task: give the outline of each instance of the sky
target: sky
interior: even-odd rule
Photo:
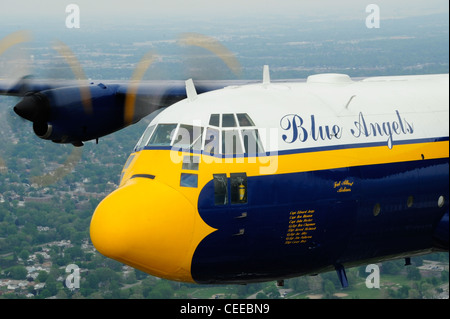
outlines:
[[[93,1],[87,0],[18,0],[14,1],[0,0],[3,4],[0,10],[0,21],[14,21],[25,25],[29,22],[41,21],[39,23],[64,21],[67,15],[65,11],[67,4],[77,4],[80,9],[80,17],[86,21],[94,20],[100,23],[111,24],[142,19],[172,19],[180,17],[204,18],[209,17],[225,18],[239,15],[243,17],[264,17],[269,15],[286,16],[341,17],[347,19],[358,18],[365,13],[366,5],[373,3],[379,6],[383,18],[392,18],[437,13],[448,12],[449,4],[448,0],[293,0],[97,0]]]

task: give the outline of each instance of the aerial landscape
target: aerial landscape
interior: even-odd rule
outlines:
[[[282,287],[273,282],[242,285],[200,285],[175,282],[157,278],[102,256],[93,246],[88,232],[93,212],[102,199],[118,187],[122,167],[150,121],[148,117],[131,126],[95,141],[89,141],[81,148],[44,141],[33,133],[32,124],[18,117],[12,109],[19,98],[0,96],[0,299],[448,299],[449,267],[448,251],[411,258],[411,264],[405,267],[405,258],[380,263],[380,287],[368,288],[366,279],[371,273],[363,266],[347,269],[349,288],[342,288],[335,272],[287,279]],[[399,10],[385,15],[381,9],[381,25],[377,28],[368,28],[364,3],[354,18],[330,16],[310,15],[306,12],[292,12],[285,17],[279,12],[264,16],[242,17],[243,13],[219,18],[205,15],[196,18],[180,15],[172,19],[154,16],[150,19],[141,18],[134,22],[101,19],[81,11],[81,28],[69,28],[63,23],[67,15],[63,8],[57,19],[35,25],[33,21],[21,22],[18,15],[0,20],[0,40],[15,31],[25,29],[32,32],[32,40],[0,55],[0,79],[17,80],[29,74],[42,79],[75,79],[70,67],[54,48],[56,38],[68,45],[76,56],[87,78],[101,81],[130,79],[141,58],[149,51],[158,56],[143,76],[142,80],[230,79],[262,80],[264,65],[269,65],[271,77],[276,80],[306,78],[310,75],[321,73],[344,73],[355,79],[376,76],[449,73],[449,23],[447,3],[445,12],[403,13]],[[180,43],[180,37],[188,31],[213,37],[229,50],[240,63],[238,76],[216,55],[199,48],[193,48]],[[74,268],[79,280],[74,287],[71,275]]]

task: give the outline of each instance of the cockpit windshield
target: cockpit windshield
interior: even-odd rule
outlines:
[[[169,124],[163,123],[155,125],[150,125],[144,133],[135,148],[136,152],[147,146],[171,146],[176,149],[181,150],[187,150],[202,151],[208,155],[228,155],[245,154],[254,155],[265,152],[257,129],[248,114],[244,113],[228,113],[224,114],[211,114],[208,124],[204,127],[185,124]]]

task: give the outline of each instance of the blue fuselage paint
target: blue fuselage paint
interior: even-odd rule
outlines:
[[[439,195],[449,195],[449,158],[362,166],[295,173],[247,177],[247,203],[240,204],[214,205],[214,182],[210,180],[201,191],[198,202],[198,211],[203,220],[217,230],[203,240],[194,253],[191,270],[193,279],[199,283],[235,283],[264,281],[297,276],[334,268],[338,264],[355,265],[374,259],[379,260],[433,251],[433,231],[448,210],[448,198],[441,208],[438,204]]]

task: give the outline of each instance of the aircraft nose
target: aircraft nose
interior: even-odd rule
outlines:
[[[173,280],[193,282],[190,272],[191,260],[195,246],[192,242],[195,223],[195,211],[193,206],[183,195],[173,188],[154,179],[140,177],[130,179],[126,184],[109,195],[99,204],[92,217],[90,229],[91,240],[95,247],[101,254],[156,276]]]

